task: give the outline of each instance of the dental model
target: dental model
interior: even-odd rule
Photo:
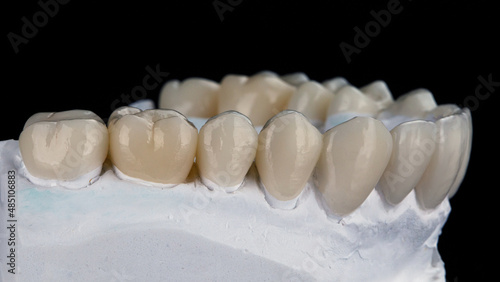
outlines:
[[[282,76],[265,70],[252,76],[227,75],[220,83],[200,78],[167,82],[161,90],[159,109],[142,110],[131,106],[118,108],[110,115],[107,127],[98,116],[89,111],[76,110],[56,113],[37,113],[28,120],[18,140],[0,141],[0,175],[8,176],[8,185],[0,185],[0,210],[0,223],[0,281],[99,281],[124,280],[267,281],[445,281],[445,270],[437,249],[438,237],[450,211],[449,198],[456,193],[466,173],[472,143],[472,121],[470,112],[455,105],[437,105],[430,91],[419,88],[395,99],[384,81],[376,81],[360,88],[351,85],[345,78],[337,77],[318,83],[301,72]],[[3,237],[15,242],[15,246],[8,245]]]

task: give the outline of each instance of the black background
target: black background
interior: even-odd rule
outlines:
[[[496,243],[497,201],[493,170],[498,168],[497,117],[493,115],[500,87],[496,86],[488,92],[484,86],[480,98],[474,93],[480,83],[478,76],[500,82],[498,46],[499,26],[496,20],[498,9],[493,8],[492,1],[448,1],[400,0],[401,13],[392,15],[389,24],[377,31],[368,44],[351,56],[352,61],[348,63],[339,46],[342,41],[354,46],[355,27],[362,29],[374,19],[370,12],[385,9],[390,1],[284,1],[218,0],[219,7],[225,4],[232,8],[219,15],[212,0],[202,1],[110,2],[73,0],[66,4],[59,4],[59,10],[24,44],[20,44],[17,54],[8,38],[11,32],[22,36],[23,16],[33,23],[33,16],[43,9],[36,1],[12,1],[3,3],[2,12],[3,86],[0,140],[17,139],[27,118],[36,112],[81,109],[91,110],[106,119],[114,106],[126,105],[121,95],[129,96],[134,86],[140,86],[149,66],[170,73],[165,80],[198,76],[220,81],[225,74],[233,73],[250,75],[261,70],[271,70],[281,74],[301,71],[318,81],[342,75],[358,87],[377,79],[385,80],[396,97],[416,88],[426,87],[433,93],[438,104],[452,103],[471,107],[474,126],[473,150],[467,175],[457,195],[451,200],[452,212],[440,238],[439,249],[447,270],[447,281],[486,281],[495,278],[497,257],[488,257],[489,253],[499,251]],[[160,86],[147,92],[147,97],[157,101]]]

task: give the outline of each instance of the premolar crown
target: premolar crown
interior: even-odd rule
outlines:
[[[285,109],[292,94],[295,88],[274,75],[267,73],[261,73],[251,77],[236,75],[227,75],[222,81],[219,95],[218,108],[219,113],[230,110],[235,110],[249,117],[252,122],[255,126],[262,126],[270,118],[277,113]]]
[[[312,173],[320,153],[322,145],[322,138],[321,134],[308,120],[305,116],[298,112],[290,110],[279,113],[268,121],[262,130],[259,135],[259,145],[256,157],[256,164],[263,187],[266,194],[266,199],[274,208],[291,209],[295,207],[297,199],[302,192],[306,184]]]
[[[376,115],[379,110],[379,107],[375,101],[370,98],[358,89],[347,84],[337,91],[328,108],[326,124],[325,125],[325,131],[356,116],[367,116],[372,117]]]
[[[102,119],[92,112],[84,110],[72,110],[63,112],[37,113],[28,119],[19,138],[19,145],[24,164],[30,175],[29,179],[36,184],[47,186],[52,186],[58,183],[69,188],[79,188],[89,185],[99,174],[108,150],[108,136],[106,127]]]
[[[335,214],[342,216],[347,215],[360,206],[372,191],[382,175],[391,155],[392,145],[392,138],[390,133],[380,121],[369,117],[356,117],[335,127],[324,133],[323,138],[323,146],[316,170],[317,185],[323,196],[326,208]]]
[[[468,143],[470,140],[469,120],[468,111],[446,111],[449,115],[440,118],[435,122],[437,129],[437,137],[435,145],[435,150],[429,163],[422,177],[415,188],[417,199],[423,209],[433,209],[445,199],[456,184],[455,179],[464,177],[461,175],[463,168],[463,159],[468,157],[470,150]],[[434,111],[439,111],[442,109],[438,107]]]
[[[288,105],[288,109],[295,110],[305,115],[314,124],[323,124],[326,118],[328,107],[334,96],[330,91],[320,84],[314,81],[308,81],[300,85],[294,93],[291,98]]]
[[[110,139],[110,158],[119,175],[123,174],[131,179],[138,179],[149,183],[154,186],[169,187],[184,182],[192,166],[196,152],[198,133],[197,129],[179,112],[172,110],[150,110],[142,111],[138,109],[129,107],[122,107],[114,111],[109,120],[108,127]]]
[[[257,133],[251,122],[247,117],[240,113],[235,111],[229,111],[220,114],[208,120],[199,132],[198,147],[196,161],[202,182],[211,190],[221,188],[227,192],[233,192],[241,186],[244,180],[245,176],[253,162],[257,151],[258,137]]]
[[[187,116],[194,117],[208,118],[214,116],[217,112],[217,99],[219,88],[219,84],[213,81],[201,78],[191,78],[183,81],[173,80],[166,83],[161,90],[159,101],[159,108],[164,109],[172,109],[178,111]]]
[[[393,139],[393,148],[390,160],[379,182],[379,187],[383,192],[387,201],[393,205],[400,203],[413,189],[419,181],[428,165],[434,152],[436,140],[436,126],[433,122],[419,120],[402,123],[390,131]]]
[[[424,119],[428,113],[437,107],[437,105],[432,94],[427,89],[416,89],[397,98],[395,102],[390,104],[389,106],[378,113],[377,118],[384,121],[384,122],[389,129],[393,128],[397,125],[407,121],[420,119]]]
[[[379,110],[384,109],[390,106],[394,101],[390,90],[385,82],[380,80],[377,80],[361,88],[360,87],[361,92],[365,93],[365,95],[373,100],[378,106]]]

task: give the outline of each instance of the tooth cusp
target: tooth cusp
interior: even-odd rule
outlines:
[[[349,83],[345,78],[341,77],[334,77],[336,78],[329,79],[323,82],[322,81],[322,85],[334,94],[343,87],[347,85],[349,85]]]
[[[297,73],[292,73],[280,76],[281,79],[289,84],[297,87],[304,83],[308,82],[309,81],[309,77],[304,73],[300,72],[295,72]]]
[[[364,94],[375,102],[379,110],[385,109],[391,105],[394,101],[390,90],[385,82],[380,80],[377,80],[359,89]]]

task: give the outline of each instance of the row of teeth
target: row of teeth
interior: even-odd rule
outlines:
[[[160,99],[160,109],[142,110],[132,107],[122,107],[112,113],[106,126],[100,117],[89,111],[77,110],[54,113],[38,113],[29,118],[19,138],[20,151],[31,181],[43,183],[52,179],[70,182],[81,177],[93,178],[99,174],[106,158],[111,160],[116,174],[123,179],[164,187],[169,187],[185,182],[195,161],[202,182],[210,189],[221,189],[232,193],[241,186],[250,167],[254,161],[268,202],[275,208],[294,209],[297,199],[312,176],[327,208],[336,215],[347,215],[361,205],[375,187],[379,187],[389,204],[397,205],[414,189],[418,202],[423,209],[433,209],[445,199],[455,194],[465,174],[470,154],[472,128],[470,112],[453,105],[437,106],[431,93],[426,90],[416,90],[400,97],[395,102],[385,83],[379,80],[359,90],[340,77],[321,84],[310,80],[303,73],[281,77],[265,71],[251,77],[227,75],[220,84],[204,79],[188,79],[183,82],[171,81],[163,87]],[[210,117],[199,131],[186,117]],[[262,126],[260,132],[256,132],[255,126]]]

